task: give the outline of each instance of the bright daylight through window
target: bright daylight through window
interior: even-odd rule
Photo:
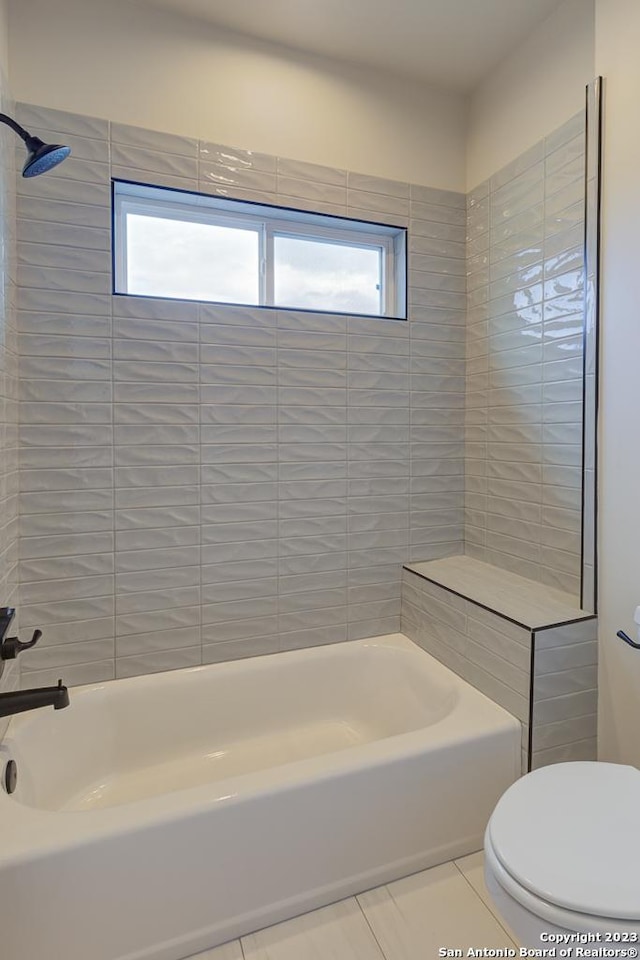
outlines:
[[[406,317],[406,232],[403,228],[114,180],[114,243],[115,293],[185,299],[402,318]]]

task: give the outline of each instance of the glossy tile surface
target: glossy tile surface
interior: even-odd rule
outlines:
[[[363,960],[384,960],[384,956],[355,897],[309,913],[242,938],[241,944],[245,960],[301,960],[305,958],[328,957],[337,959],[343,957],[357,957]]]
[[[523,723],[529,722],[529,706],[531,647],[531,632],[423,577],[406,568],[403,572],[402,629],[409,637],[460,676],[503,707]],[[428,568],[433,564],[419,564],[414,566]]]
[[[467,332],[465,552],[471,556],[572,595],[576,607],[580,601],[580,557],[581,485],[567,470],[572,467],[578,474],[582,456],[582,335],[585,317],[583,232],[584,212],[584,118],[581,113],[493,176],[483,189],[468,195],[467,248],[468,323]]]
[[[424,955],[436,956],[441,945],[464,951],[474,943],[492,948],[510,947],[513,942],[473,889],[455,863],[447,863],[422,873],[410,876],[359,896],[358,901],[382,949],[387,960],[410,960]]]
[[[245,960],[239,939],[221,945],[215,948],[193,956],[187,960]]]
[[[45,627],[45,641],[23,663],[32,682],[55,680],[60,667],[76,682],[174,668],[396,631],[400,624],[401,564],[463,553],[575,596],[579,555],[582,278],[580,209],[575,196],[584,153],[579,122],[574,119],[468,196],[26,105],[18,107],[24,122],[76,138],[73,164],[19,188],[17,261],[21,359],[20,424],[23,622]],[[409,322],[110,295],[109,176],[139,179],[410,226]],[[486,625],[471,619],[463,655],[477,682],[486,675],[520,697],[525,667],[521,649],[486,642]]]
[[[533,694],[532,769],[551,763],[578,760],[595,760],[597,756],[597,741],[598,665],[597,621],[593,620],[536,632],[534,640],[536,649]]]
[[[469,557],[453,557],[422,564],[412,564],[409,569],[474,602],[489,608],[498,614],[529,630],[576,620],[590,615],[572,603],[573,598],[569,595],[545,586],[534,580],[529,580]]]
[[[486,887],[484,876],[484,856],[482,850],[455,861],[456,865],[467,881],[513,942],[518,944],[518,938],[498,912]]]
[[[597,694],[597,619],[573,606],[571,596],[472,558],[464,556],[408,565],[403,570],[401,629],[411,639],[520,720],[522,727],[522,772],[562,760],[596,759]]]
[[[465,196],[130,126],[21,104],[23,122],[73,137],[74,157],[46,178],[20,184],[18,219],[22,372],[20,403],[23,622],[44,629],[42,645],[22,662],[30,683],[56,681],[61,668],[70,683],[121,677],[391,632],[399,630],[401,563],[462,551],[463,527]],[[409,322],[110,295],[110,176],[412,226]]]
[[[419,960],[428,955],[436,955],[439,947],[467,948],[513,948],[519,944],[497,915],[486,891],[482,875],[482,852],[430,869],[271,927],[193,957],[188,960],[358,960]]]

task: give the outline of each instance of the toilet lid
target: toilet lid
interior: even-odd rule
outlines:
[[[546,767],[524,776],[507,790],[497,805],[488,826],[491,843],[498,860],[511,877],[535,896],[575,912],[624,920],[640,920],[640,771],[633,767],[599,762],[570,762]]]

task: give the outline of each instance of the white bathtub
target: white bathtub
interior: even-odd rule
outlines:
[[[499,797],[520,773],[520,728],[517,721],[401,635],[384,637],[76,688],[66,711],[43,709],[14,718],[0,749],[1,771],[10,758],[18,762],[18,786],[14,794],[0,793],[0,952],[9,960],[178,960],[250,931],[481,847],[484,827]]]

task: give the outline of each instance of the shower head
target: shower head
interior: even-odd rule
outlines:
[[[34,177],[46,172],[59,164],[68,157],[71,151],[69,147],[56,144],[46,144],[37,137],[31,137],[25,142],[28,154],[21,175],[26,178]]]
[[[48,171],[63,161],[71,152],[69,147],[56,144],[45,144],[40,138],[31,135],[14,120],[5,114],[0,113],[0,121],[11,127],[14,131],[24,142],[27,150],[27,158],[22,171],[22,177],[29,178],[37,176]]]

